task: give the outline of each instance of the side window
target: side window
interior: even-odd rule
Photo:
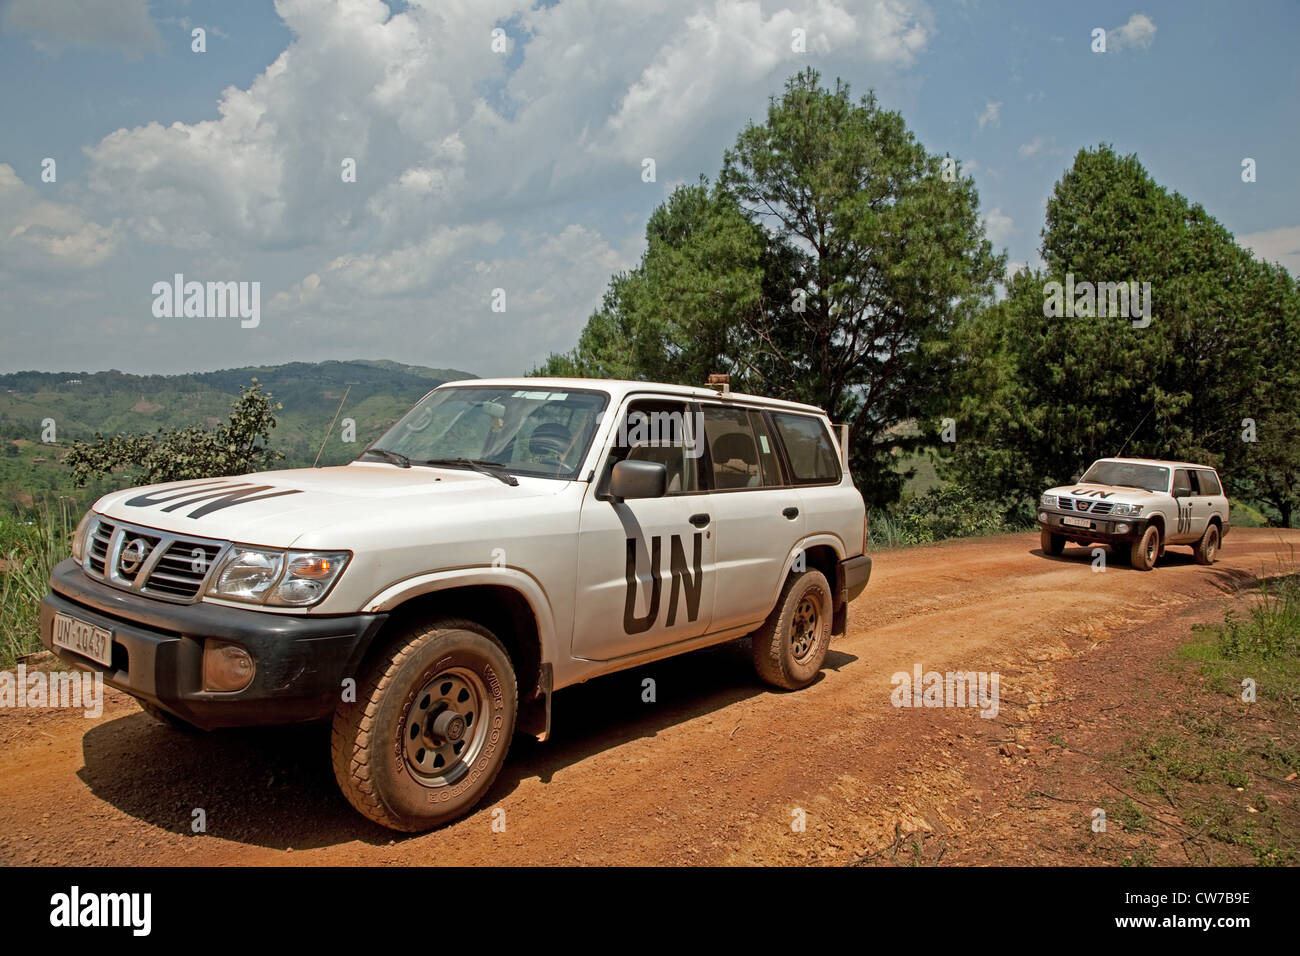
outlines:
[[[712,463],[712,488],[716,490],[730,490],[742,488],[756,488],[780,484],[779,470],[776,466],[772,443],[765,430],[756,435],[754,425],[756,416],[747,408],[703,404],[701,409],[704,429]]]
[[[1177,469],[1174,476],[1173,493],[1175,497],[1191,495],[1195,493],[1190,476],[1188,471],[1184,469]]]
[[[619,424],[602,473],[602,489],[607,482],[614,463],[624,460],[658,461],[664,464],[667,471],[667,496],[699,491],[698,462],[703,449],[694,438],[694,421],[687,418],[688,410],[686,404],[656,400],[637,400],[630,403]]]
[[[820,419],[809,416],[790,413],[772,413],[776,428],[787,454],[796,484],[812,484],[838,482],[841,475],[832,440],[828,431]]]
[[[1200,493],[1207,496],[1217,496],[1222,494],[1222,489],[1217,477],[1214,472],[1206,470],[1196,472],[1199,479]]]

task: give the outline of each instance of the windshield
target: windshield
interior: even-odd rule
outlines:
[[[371,445],[370,457],[390,452],[409,460],[411,465],[461,461],[498,466],[512,474],[563,479],[575,478],[608,397],[602,392],[574,389],[560,390],[511,387],[455,387],[435,389]]]
[[[1168,491],[1169,469],[1161,466],[1103,460],[1094,463],[1083,476],[1082,482],[1125,487],[1132,487],[1154,492]]]

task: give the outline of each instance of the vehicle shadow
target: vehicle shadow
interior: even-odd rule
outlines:
[[[1288,569],[1279,570],[1276,574],[1265,572],[1263,568],[1258,572],[1219,566],[1208,566],[1203,568],[1216,589],[1226,594],[1235,594],[1244,590],[1250,590],[1290,576],[1292,572]],[[1055,557],[1039,548],[1032,548],[1028,553],[1050,561],[1081,566],[1093,562],[1092,546],[1067,546],[1061,555]],[[1168,550],[1160,557],[1153,571],[1140,573],[1158,573],[1161,568],[1190,567],[1198,566],[1191,550],[1181,549]],[[1110,545],[1099,545],[1107,551],[1107,569],[1120,569],[1135,571],[1129,562],[1127,554]]]
[[[1131,565],[1127,547],[1099,543],[1086,546],[1070,544],[1066,546],[1061,555],[1057,556],[1044,551],[1040,548],[1031,548],[1028,553],[1054,562],[1076,565],[1090,565],[1094,559],[1093,548],[1102,548],[1106,553],[1106,569],[1121,569],[1131,571],[1138,571]],[[1158,558],[1155,570],[1164,567],[1190,566],[1197,563],[1189,550],[1168,550]]]
[[[1053,555],[1045,551],[1040,547],[1031,548],[1027,553],[1054,562],[1075,565],[1091,564],[1093,560],[1093,547],[1101,547],[1107,554],[1106,559],[1107,567],[1129,567],[1127,549],[1121,550],[1112,545],[1099,544],[1086,546],[1067,544],[1060,555]]]
[[[408,838],[371,823],[355,811],[339,793],[329,761],[329,725],[319,724],[188,733],[160,724],[141,712],[99,724],[83,735],[83,767],[77,774],[96,796],[139,820],[172,833],[192,835],[200,816],[206,835],[259,847],[302,850],[359,841],[377,846]],[[517,735],[502,773],[475,812],[485,812],[516,789],[520,782],[534,777],[547,784],[557,771],[588,757],[770,691],[753,673],[748,640],[740,640],[603,677],[555,693],[551,740],[545,744]],[[836,671],[858,659],[832,645],[824,668]]]

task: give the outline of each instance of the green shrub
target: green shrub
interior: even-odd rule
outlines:
[[[1229,660],[1272,660],[1280,658],[1300,656],[1300,578],[1288,577],[1270,586],[1267,581],[1261,587],[1261,596],[1259,601],[1251,607],[1246,618],[1241,618],[1231,611],[1226,612],[1224,625],[1219,629],[1218,642],[1222,655]]]

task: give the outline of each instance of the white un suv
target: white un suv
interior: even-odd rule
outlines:
[[[73,558],[56,566],[41,614],[42,639],[64,662],[103,671],[107,683],[134,696],[157,718],[207,728],[331,719],[334,774],[348,800],[367,817],[397,830],[424,830],[468,812],[492,785],[516,730],[547,738],[553,691],[604,674],[751,634],[758,675],[778,688],[797,689],[816,679],[832,635],[844,631],[847,603],[863,590],[870,574],[864,510],[826,415],[816,407],[701,388],[601,380],[529,379],[452,382],[433,390],[350,465],[165,484],[111,493],[99,500],[77,528]]]
[[[1134,568],[1149,572],[1169,544],[1190,546],[1198,564],[1212,564],[1230,527],[1230,505],[1217,472],[1209,466],[1183,462],[1143,459],[1112,458],[1095,461],[1077,482],[1049,489],[1041,496],[1038,517],[1043,553],[1060,556],[1067,540],[1086,545],[1107,544],[1127,554]]]

